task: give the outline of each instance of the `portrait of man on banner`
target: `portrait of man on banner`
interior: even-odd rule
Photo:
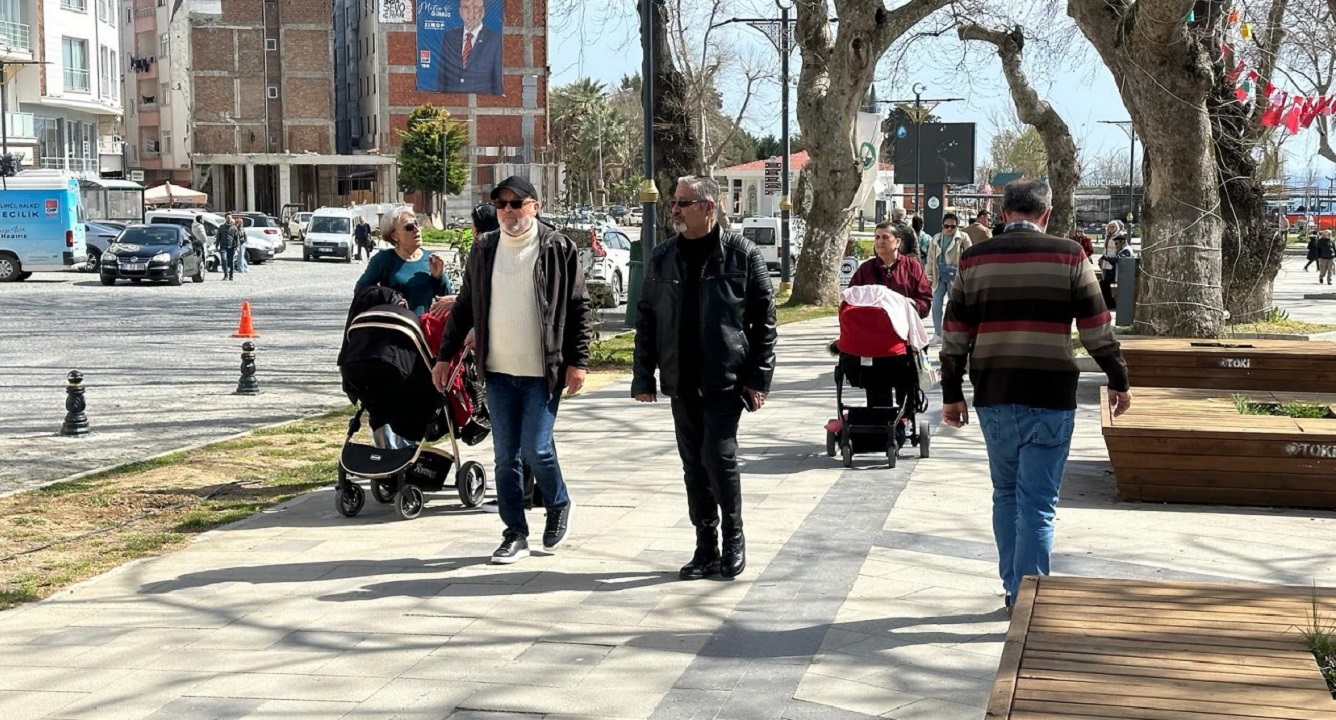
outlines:
[[[420,91],[444,93],[471,93],[489,95],[503,95],[502,48],[502,29],[504,21],[504,0],[417,0],[418,50],[417,86]]]

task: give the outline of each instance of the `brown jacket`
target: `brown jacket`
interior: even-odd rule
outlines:
[[[977,244],[992,237],[992,230],[977,222],[974,222],[963,228],[964,232],[971,238],[971,244]]]

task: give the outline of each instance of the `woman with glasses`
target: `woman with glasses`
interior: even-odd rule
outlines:
[[[899,237],[895,226],[888,221],[877,225],[874,234],[874,256],[860,265],[850,281],[850,286],[879,285],[887,287],[911,301],[920,318],[928,315],[932,300],[932,290],[917,257],[903,252],[904,240]]]
[[[428,312],[439,318],[446,314],[454,301],[449,279],[445,272],[444,262],[440,256],[426,253],[422,247],[422,229],[417,222],[414,210],[409,206],[400,206],[381,216],[381,237],[392,246],[392,252],[379,252],[370,259],[363,274],[356,283],[355,290],[376,285],[396,290],[406,298],[408,308],[417,316]]]
[[[931,309],[935,335],[933,343],[941,342],[943,314],[950,288],[956,277],[960,255],[972,245],[971,239],[963,232],[958,232],[959,224],[958,217],[952,213],[948,213],[943,216],[942,231],[933,237],[929,244],[927,263],[928,280],[933,290],[932,304]]]

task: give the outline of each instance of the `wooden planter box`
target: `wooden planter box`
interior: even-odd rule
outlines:
[[[1120,338],[1123,355],[1127,363],[1132,388],[1156,387],[1336,393],[1336,343],[1320,341],[1265,340],[1199,340],[1168,338]]]
[[[1132,408],[1119,418],[1111,418],[1106,397],[1101,398],[1102,429],[1114,471],[1120,500],[1322,508],[1336,508],[1336,419],[1311,419],[1239,414],[1229,391],[1155,388],[1134,388]],[[1336,394],[1245,392],[1254,402],[1309,402],[1330,405],[1336,404]]]
[[[1336,610],[1336,596],[1327,588],[1156,582],[1055,577],[1028,577],[1023,580],[985,718],[1056,720],[1159,719],[1298,720],[1336,717],[1336,705],[1298,628],[1306,627],[1317,593],[1319,615],[1330,618]]]

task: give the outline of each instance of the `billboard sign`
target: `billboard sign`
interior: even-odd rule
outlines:
[[[417,0],[417,39],[418,61],[416,77],[417,89],[422,92],[503,95],[502,33],[505,0]]]
[[[905,135],[894,144],[895,182],[907,184],[973,184],[975,169],[975,125],[971,123],[925,123],[921,125],[909,124],[904,125]],[[921,127],[921,146],[918,134]]]

